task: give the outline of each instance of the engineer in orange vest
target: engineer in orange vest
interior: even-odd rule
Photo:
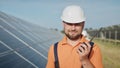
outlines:
[[[82,34],[83,29],[85,24],[85,18],[84,13],[80,6],[76,5],[69,5],[71,6],[67,6],[63,11],[63,13],[61,17],[64,29],[65,37],[64,35],[63,39],[58,42],[57,52],[58,56],[59,64],[59,68],[103,68],[101,52],[100,49],[97,44],[94,43],[93,47],[91,46],[89,42],[91,42],[85,38]],[[48,55],[48,59],[47,63],[46,68],[55,68],[55,64],[54,49],[54,45],[52,45],[49,50]],[[89,55],[90,53],[90,57]]]

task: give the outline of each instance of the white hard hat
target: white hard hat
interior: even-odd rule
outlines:
[[[63,13],[61,17],[62,20],[69,23],[79,23],[85,21],[84,13],[80,6],[74,5],[73,5],[66,7],[63,11]]]

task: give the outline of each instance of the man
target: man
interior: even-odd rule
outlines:
[[[84,27],[85,21],[85,19],[83,11],[80,7],[81,6],[72,5],[67,7],[64,10],[61,18],[63,23],[65,36],[64,37],[61,41],[59,41],[57,49],[58,49],[57,51],[58,55],[59,65],[60,68],[103,68],[102,61],[102,59],[99,47],[95,44],[94,44],[91,52],[91,44],[90,46],[88,39],[87,41],[83,35],[82,36],[82,31]],[[54,46],[53,44],[50,48],[48,55],[48,61],[46,67],[47,68],[55,68],[55,65],[54,60],[55,62],[54,53]],[[90,53],[90,57],[89,55]]]

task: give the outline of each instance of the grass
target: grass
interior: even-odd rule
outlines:
[[[102,54],[103,61],[104,67],[105,68],[120,68],[120,44],[116,45],[112,43],[108,42],[106,42],[99,40],[94,40],[94,42],[98,44],[101,50]]]

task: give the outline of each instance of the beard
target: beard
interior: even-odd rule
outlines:
[[[79,33],[75,35],[69,34],[69,31],[67,34],[64,30],[65,35],[71,40],[78,40],[80,38],[81,34],[82,33]],[[76,31],[70,31],[73,32],[78,32]]]

